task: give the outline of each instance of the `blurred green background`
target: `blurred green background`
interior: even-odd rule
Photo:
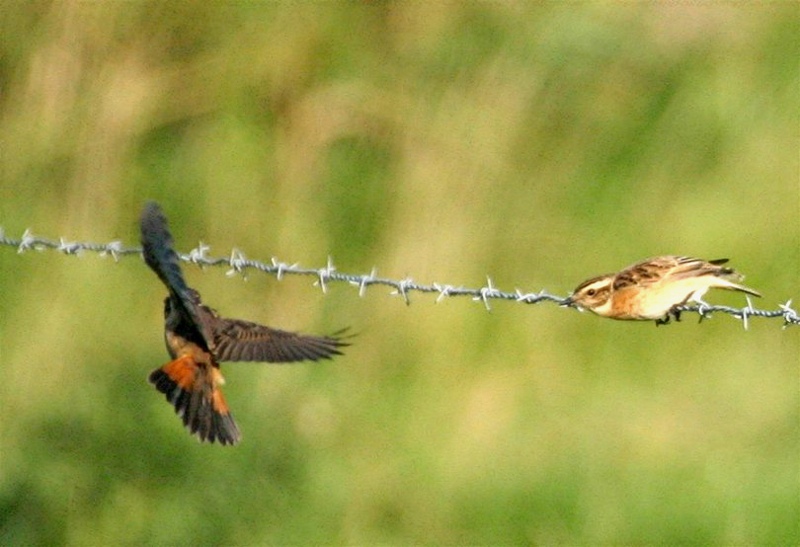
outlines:
[[[500,289],[567,293],[582,280],[660,253],[729,258],[765,296],[758,307],[773,309],[790,297],[800,303],[800,8],[797,3],[642,4],[382,3],[29,3],[6,4],[0,13],[0,227],[16,238],[26,229],[53,238],[138,245],[138,216],[145,199],[157,199],[168,213],[179,252],[208,242],[215,257],[239,247],[248,257],[322,267],[330,254],[339,270],[457,285],[482,286],[488,274]],[[434,304],[435,296],[413,295],[411,307],[377,287],[359,299],[356,288],[335,283],[325,296],[307,278],[225,277],[225,268],[185,267],[187,278],[221,314],[322,334],[349,325],[359,334],[345,356],[329,363],[275,367],[259,364],[226,364],[226,396],[244,436],[234,449],[197,443],[145,377],[164,362],[162,303],[165,290],[141,260],[16,251],[0,247],[0,545],[411,544],[798,544],[800,540],[800,330],[782,330],[780,320],[752,320],[749,332],[727,314],[697,325],[695,315],[665,328],[606,320],[554,306],[495,302],[491,313],[465,297]],[[709,294],[711,302],[743,306],[741,294]]]

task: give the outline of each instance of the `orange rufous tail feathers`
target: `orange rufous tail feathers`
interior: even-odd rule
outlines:
[[[240,439],[241,435],[217,384],[221,383],[222,377],[216,369],[210,366],[198,365],[191,355],[184,355],[151,372],[149,379],[159,392],[164,394],[191,433],[197,435],[201,441],[218,442],[223,445],[236,444]]]

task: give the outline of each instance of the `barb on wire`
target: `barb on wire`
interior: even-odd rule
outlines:
[[[248,259],[239,249],[232,249],[228,258],[208,256],[209,246],[200,242],[197,248],[179,256],[181,260],[203,267],[227,267],[226,276],[246,276],[250,269],[273,275],[280,281],[288,274],[312,277],[316,285],[326,294],[329,282],[343,282],[358,288],[359,297],[363,297],[370,286],[384,286],[392,289],[390,294],[402,297],[406,305],[411,303],[411,292],[436,294],[435,303],[451,297],[468,296],[474,301],[482,303],[491,312],[490,299],[534,304],[546,301],[563,304],[566,299],[543,291],[526,293],[516,288],[514,292],[501,291],[495,287],[491,278],[487,277],[485,286],[478,288],[469,288],[439,283],[421,284],[408,277],[398,280],[378,276],[376,267],[364,275],[339,273],[330,257],[323,268],[304,268],[295,263],[285,263],[273,257],[269,263]],[[61,238],[57,241],[33,235],[30,230],[26,230],[19,239],[8,237],[0,226],[0,246],[15,248],[19,254],[29,251],[55,250],[68,255],[79,255],[85,251],[111,257],[117,262],[122,257],[141,254],[141,247],[125,247],[117,240],[103,244],[71,241]],[[792,299],[779,305],[777,310],[763,310],[754,308],[748,296],[747,306],[740,308],[704,304],[678,306],[675,311],[699,314],[701,319],[710,317],[715,312],[728,314],[741,320],[746,330],[752,317],[769,318],[782,318],[784,328],[790,325],[800,325],[800,315],[792,306]]]

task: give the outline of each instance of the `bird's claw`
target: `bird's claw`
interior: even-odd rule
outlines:
[[[657,327],[661,325],[666,325],[670,323],[672,318],[677,322],[681,322],[681,311],[675,307],[670,309],[664,317],[654,320]]]

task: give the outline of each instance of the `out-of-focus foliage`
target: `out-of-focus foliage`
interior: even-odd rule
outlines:
[[[385,3],[29,3],[7,4],[0,15],[0,226],[15,236],[27,228],[46,236],[135,244],[143,201],[156,198],[169,214],[178,249],[186,253],[202,239],[219,255],[235,246],[251,256],[321,267],[330,254],[340,269],[474,286],[490,275],[501,289],[566,293],[583,279],[662,252],[731,258],[770,308],[798,294],[800,263],[800,9],[796,3],[535,4],[437,2]],[[442,302],[419,295],[409,307],[378,289],[359,299],[353,288],[335,285],[325,297],[305,279],[226,278],[222,269],[185,268],[188,280],[222,313],[292,329],[326,333],[349,324],[359,333],[344,357],[326,364],[224,366],[226,395],[245,437],[234,449],[198,444],[145,377],[167,359],[161,333],[164,289],[142,262],[5,250],[0,257],[0,544],[649,544],[797,544],[800,540],[800,407],[797,329],[780,330],[777,321],[753,321],[747,332],[729,315],[667,326],[614,322],[547,305],[495,304],[491,313],[466,299]],[[714,294],[711,302],[743,304],[740,294]]]

